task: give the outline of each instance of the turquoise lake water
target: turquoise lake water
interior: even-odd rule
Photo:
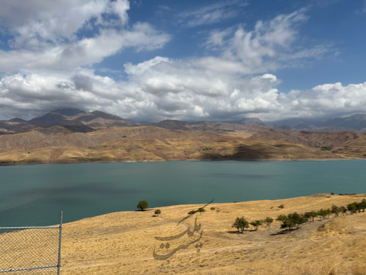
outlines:
[[[213,161],[187,162],[111,163],[61,164],[17,166],[0,166],[0,227],[11,226],[44,225],[59,224],[59,211],[64,211],[64,223],[88,217],[119,211],[135,210],[139,200],[147,200],[151,208],[179,204],[203,204],[213,199],[217,202],[228,202],[286,198],[309,195],[317,193],[366,193],[366,161],[355,160],[353,161],[252,161],[227,161],[217,162]]]

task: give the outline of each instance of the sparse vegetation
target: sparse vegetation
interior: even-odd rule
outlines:
[[[366,206],[366,199],[364,199],[360,202],[354,202],[347,205],[347,207],[343,206],[338,206],[334,205],[329,209],[321,209],[318,211],[313,211],[307,212],[303,214],[299,214],[296,212],[286,215],[282,214],[278,216],[276,220],[281,222],[281,228],[288,228],[289,232],[296,226],[296,229],[299,229],[301,225],[307,222],[314,222],[316,217],[321,217],[321,220],[323,220],[334,213],[334,217],[338,217],[340,213],[347,214],[347,211],[354,214],[358,212],[365,212]],[[255,227],[254,231],[257,231],[259,226],[266,222],[267,228],[270,228],[272,223],[275,219],[268,217],[263,220],[256,220],[249,223],[243,217],[241,218],[237,217],[237,218],[232,226],[237,228],[239,233],[239,229],[242,229],[241,234],[249,225],[249,224]],[[283,209],[284,205],[283,204],[277,207]]]
[[[332,205],[331,211],[334,215],[335,214],[336,217],[338,217],[339,213],[342,212],[341,208],[335,205]]]
[[[258,220],[250,222],[250,226],[251,225],[255,227],[255,231],[257,231],[259,226],[263,225],[262,224],[262,221]]]
[[[143,211],[148,208],[148,202],[144,200],[142,201],[141,201],[138,203],[137,208],[141,210],[142,211]]]
[[[330,209],[320,209],[318,212],[318,216],[320,216],[323,218],[321,219],[325,219],[325,217],[332,213]]]
[[[268,228],[270,228],[272,223],[274,219],[270,217],[267,217],[264,221],[267,225]]]
[[[237,228],[238,232],[238,233],[242,233],[246,230],[244,229],[249,227],[249,223],[244,217],[238,218],[240,217],[237,217],[233,225],[231,226]]]
[[[347,205],[347,210],[351,212],[350,213],[354,214],[355,213],[357,212],[358,208],[357,209],[357,205],[355,202]]]
[[[203,213],[207,211],[203,208],[199,208],[198,211],[201,215]]]

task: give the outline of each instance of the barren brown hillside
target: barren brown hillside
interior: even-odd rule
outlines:
[[[237,130],[213,129],[208,131],[194,130],[177,130],[167,129],[151,126],[127,127],[109,127],[95,130],[79,129],[85,132],[75,132],[67,126],[63,127],[57,126],[46,128],[36,128],[27,132],[0,136],[0,164],[52,163],[65,163],[99,161],[154,161],[177,160],[220,160],[237,159],[252,160],[275,159],[325,159],[364,158],[366,154],[366,134],[346,132],[330,133],[302,131],[298,132],[268,129],[260,126],[231,124]]]
[[[279,227],[279,222],[275,221],[269,230],[265,224],[256,231],[251,227],[239,235],[232,225],[236,217],[244,216],[249,221],[271,217],[275,219],[279,214],[300,213],[329,208],[334,204],[339,206],[361,201],[366,195],[342,195],[318,194],[312,196],[270,201],[259,201],[213,204],[209,205],[205,213],[197,214],[178,225],[176,224],[190,211],[196,209],[202,205],[180,205],[160,208],[161,212],[158,218],[153,216],[155,208],[143,211],[118,212],[64,224],[62,248],[62,274],[96,274],[211,274],[216,275],[227,274],[320,275],[355,275],[366,274],[366,212],[329,217],[322,220],[318,218],[313,222],[304,223],[300,228],[289,233]],[[195,216],[202,227],[191,236],[185,235],[169,242],[168,248],[165,241],[159,241],[154,238],[179,235],[189,227],[193,231]],[[166,255],[180,245],[189,243],[193,240],[199,240],[187,247],[178,251],[168,259],[158,260],[153,257],[154,248],[157,255]],[[21,252],[27,255],[29,248],[23,247]],[[16,238],[19,232],[8,236]],[[283,203],[284,209],[277,208]],[[164,242],[164,248],[159,247]],[[216,210],[209,210],[212,206]],[[38,249],[45,249],[41,245]]]

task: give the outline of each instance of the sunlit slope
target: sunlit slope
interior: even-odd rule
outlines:
[[[113,213],[64,224],[62,239],[62,274],[112,274],[235,274],[280,274],[284,275],[303,274],[319,275],[324,274],[350,275],[363,274],[366,269],[366,212],[329,217],[304,224],[297,230],[287,233],[280,228],[280,222],[274,221],[270,229],[265,225],[259,227],[258,231],[254,231],[252,226],[240,234],[231,226],[237,217],[244,217],[250,221],[271,217],[275,220],[280,214],[300,213],[329,208],[333,205],[342,206],[354,202],[360,202],[366,195],[342,195],[319,194],[311,196],[279,200],[274,200],[213,204],[208,206],[205,213],[197,214],[177,225],[180,220],[190,211],[198,208],[203,205],[180,205],[160,208],[161,214],[154,218],[154,210],[121,212]],[[196,217],[201,227],[191,237],[186,234],[174,240],[169,241],[170,247],[159,248],[162,242],[154,238],[179,235],[187,229],[193,230]],[[154,248],[157,255],[165,255],[181,245],[187,244],[193,240],[198,242],[179,250],[167,260],[156,260],[153,256]],[[29,256],[31,248],[33,255],[37,255],[37,248],[41,253],[47,244],[37,247],[24,247],[17,251]],[[15,239],[19,239],[19,232],[11,235]],[[195,244],[201,244],[199,253]],[[283,209],[277,208],[281,204],[285,205]],[[10,245],[7,251],[12,251]]]
[[[172,130],[151,126],[129,127],[113,127],[98,129],[89,133],[74,132],[63,127],[38,128],[27,132],[0,136],[0,164],[54,163],[65,163],[103,161],[154,161],[177,160],[214,160],[243,159],[252,160],[275,159],[325,159],[366,158],[366,134],[362,133],[340,132],[335,133],[313,132],[302,131],[298,132],[268,129],[258,126],[239,126],[237,130],[217,129],[207,131],[197,130]]]

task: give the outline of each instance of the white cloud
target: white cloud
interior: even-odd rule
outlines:
[[[118,0],[114,2],[107,0],[64,0],[48,1],[48,2],[33,0],[25,1],[15,0],[13,1],[1,1],[1,5],[0,18],[2,18],[1,26],[7,27],[9,31],[15,35],[11,43],[14,48],[23,48],[21,47],[35,48],[41,46],[45,43],[58,43],[63,41],[76,40],[76,32],[81,29],[84,25],[90,23],[89,20],[94,20],[94,25],[102,25],[107,26],[111,24],[125,25],[128,20],[127,10],[129,9],[129,2],[126,0]],[[102,16],[107,14],[114,15],[118,18],[112,20],[107,20]]]
[[[29,117],[42,114],[47,111],[61,107],[74,107],[88,110],[100,110],[116,114],[128,119],[153,122],[165,119],[224,121],[230,121],[237,120],[244,116],[258,117],[264,120],[275,120],[295,117],[312,118],[363,112],[366,105],[366,82],[361,84],[344,86],[340,83],[321,85],[305,91],[294,90],[287,94],[280,92],[276,87],[280,82],[275,75],[271,74],[244,78],[237,78],[232,75],[221,76],[217,75],[213,80],[182,61],[173,61],[160,58],[159,63],[154,60],[154,64],[149,67],[145,64],[146,71],[138,70],[142,67],[140,63],[134,68],[130,67],[130,80],[125,82],[95,75],[92,70],[78,69],[71,72],[40,72],[24,75],[20,74],[8,75],[0,80],[0,107],[2,115]]]
[[[157,57],[138,64],[126,63],[124,67],[129,79],[125,81],[117,81],[109,77],[98,76],[94,70],[79,67],[100,62],[103,58],[110,56],[127,47],[133,47],[137,50],[152,50],[163,46],[170,39],[169,35],[162,33],[145,23],[140,23],[131,27],[125,26],[120,29],[110,27],[100,28],[100,34],[90,38],[85,38],[69,42],[59,42],[53,45],[43,45],[40,50],[18,49],[0,53],[0,71],[10,72],[0,79],[0,115],[30,117],[61,107],[74,107],[88,110],[100,110],[119,115],[124,118],[145,121],[157,121],[165,119],[224,121],[237,120],[246,115],[268,120],[273,120],[294,117],[317,117],[332,114],[361,112],[366,104],[366,83],[355,85],[343,86],[339,83],[319,86],[307,91],[292,91],[287,94],[282,93],[275,87],[281,82],[274,74],[267,72],[290,65],[291,61],[306,60],[310,58],[320,58],[326,53],[325,46],[317,46],[311,49],[300,48],[295,52],[292,46],[298,38],[297,25],[307,20],[302,10],[288,15],[281,15],[267,22],[258,21],[254,29],[250,31],[241,26],[213,33],[209,36],[206,46],[219,52],[217,56],[210,56],[180,60],[163,57]]]
[[[196,27],[202,25],[213,24],[231,18],[236,17],[239,13],[242,7],[248,5],[239,1],[223,1],[199,8],[198,9],[181,12],[177,17],[181,19],[178,22],[188,27]]]
[[[128,0],[96,0],[90,1],[82,0],[70,1],[72,0],[52,1],[47,2],[32,0],[24,2],[19,0],[11,1],[3,1],[0,12],[1,26],[14,36],[9,42],[13,49],[6,51],[0,50],[0,72],[11,72],[20,70],[47,69],[67,69],[101,62],[106,57],[113,55],[127,47],[134,47],[137,51],[146,50],[153,50],[161,47],[170,40],[170,35],[158,31],[146,23],[137,23],[131,27],[127,25],[129,4]],[[78,31],[88,27],[96,29],[94,36],[81,38],[76,35]]]
[[[0,58],[2,61],[0,64],[0,71],[5,72],[10,72],[20,70],[42,69],[46,68],[51,69],[67,69],[101,62],[104,58],[115,54],[122,49],[129,47],[135,47],[137,51],[146,50],[153,50],[161,47],[170,40],[170,36],[156,30],[148,24],[144,23],[138,23],[129,30],[118,31],[113,29],[104,29],[100,31],[100,35],[93,38],[85,38],[74,43],[70,44],[63,44],[56,46],[45,47],[42,50],[32,51],[26,49],[22,50],[0,51]]]

